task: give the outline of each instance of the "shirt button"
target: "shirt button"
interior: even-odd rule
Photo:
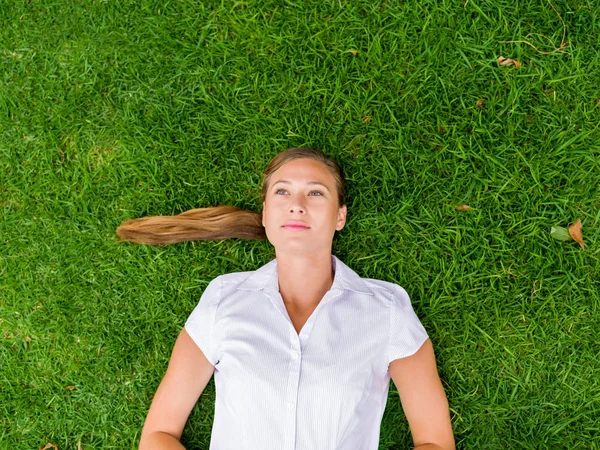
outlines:
[[[297,360],[299,356],[298,352],[293,352],[292,355],[292,360]]]
[[[287,406],[290,410],[294,408],[294,402],[288,402]]]

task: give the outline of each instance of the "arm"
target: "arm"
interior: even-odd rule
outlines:
[[[442,385],[438,375],[433,348],[431,342],[428,338],[418,351],[413,355],[395,360],[390,363],[388,370],[399,393],[402,406],[410,427],[415,449],[422,450],[455,450],[455,445],[449,411],[449,405]]]
[[[139,446],[140,450],[161,449],[167,450],[184,449],[179,440],[186,422],[192,409],[212,376],[214,368],[188,334],[184,328],[181,332],[175,344],[167,371],[158,388],[154,397],[143,428]]]

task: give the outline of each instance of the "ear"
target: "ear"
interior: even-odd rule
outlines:
[[[336,225],[336,230],[340,230],[345,226],[346,220],[347,211],[347,207],[348,206],[344,205],[343,206],[339,208],[338,217],[338,219]]]

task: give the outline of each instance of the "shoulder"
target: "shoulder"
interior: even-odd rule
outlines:
[[[410,298],[406,290],[401,286],[395,283],[387,281],[376,279],[362,278],[363,281],[374,295],[376,297],[388,300],[390,302],[398,303],[402,306],[410,305]]]
[[[222,284],[231,285],[237,285],[241,284],[252,275],[256,271],[244,271],[242,272],[233,272],[220,275],[215,279],[219,279]]]
[[[393,282],[370,278],[363,278],[337,258],[335,258],[337,267],[338,264],[341,271],[342,280],[341,283],[343,287],[353,291],[367,294],[372,298],[387,306],[394,305],[402,307],[410,306],[410,299],[405,289],[401,286]]]
[[[213,279],[209,284],[206,291],[218,292],[218,295],[221,300],[228,299],[232,297],[247,296],[249,291],[255,291],[259,290],[263,287],[265,280],[264,274],[260,274],[258,270],[251,271],[233,272],[220,275]]]
[[[210,280],[202,294],[202,301],[206,302],[212,301],[218,304],[223,297],[229,296],[250,277],[255,271],[247,271],[245,272],[234,272],[220,275]]]
[[[220,275],[214,280],[218,279],[223,288],[233,288],[233,289],[244,286],[246,282],[251,280],[257,271],[251,271],[233,272]]]
[[[230,304],[232,300],[236,300],[244,297],[243,291],[237,289],[250,278],[255,271],[248,271],[246,272],[235,272],[220,275],[212,279],[204,289],[199,300],[189,318],[187,323],[203,320],[201,321],[209,320],[213,322],[217,319],[224,304]]]

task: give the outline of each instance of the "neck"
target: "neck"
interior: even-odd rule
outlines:
[[[279,290],[283,299],[286,304],[294,305],[302,308],[314,306],[319,303],[325,294],[331,287],[333,283],[334,275],[331,261],[332,257],[330,252],[319,255],[313,255],[305,257],[301,257],[287,254],[277,255],[277,263]]]

